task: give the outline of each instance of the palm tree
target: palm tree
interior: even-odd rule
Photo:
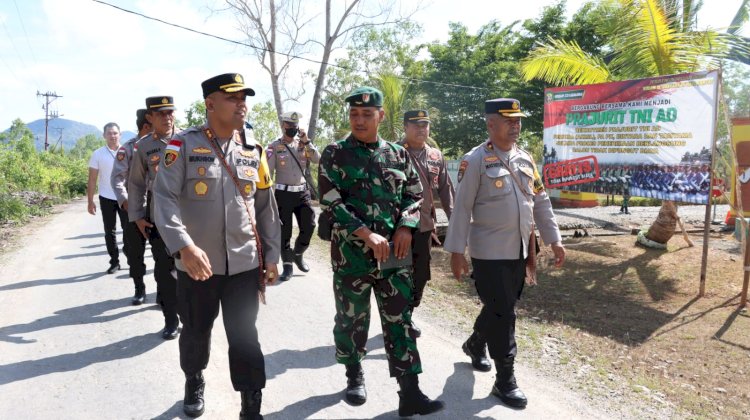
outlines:
[[[394,73],[386,72],[377,76],[376,81],[377,86],[383,93],[383,108],[385,112],[385,120],[381,125],[379,130],[382,137],[389,141],[397,142],[401,139],[403,132],[403,122],[402,118],[403,110],[409,95],[409,84],[404,80]]]
[[[597,30],[609,41],[605,57],[595,56],[585,51],[574,41],[550,39],[537,46],[521,63],[521,72],[526,80],[540,79],[554,85],[575,85],[607,82],[697,71],[704,69],[719,68],[721,58],[726,58],[728,51],[735,50],[747,56],[747,45],[742,38],[729,33],[722,33],[712,30],[695,30],[696,15],[703,2],[699,0],[603,0],[599,7],[604,8],[606,18],[601,21]],[[664,245],[674,234],[678,218],[675,203],[664,202],[656,221],[652,224],[646,238]],[[738,11],[737,23],[746,21],[748,17],[742,18]],[[747,12],[745,0],[740,10]]]

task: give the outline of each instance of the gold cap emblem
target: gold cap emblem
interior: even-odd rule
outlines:
[[[426,114],[422,111],[419,111],[418,116],[420,117],[424,117],[425,115]]]
[[[168,98],[164,97],[161,101],[162,104],[168,104],[169,102]]]
[[[241,75],[240,74],[236,74],[234,80],[238,83],[243,83],[243,79]]]
[[[519,108],[519,103],[514,101],[513,103],[512,101],[512,107],[514,110],[518,110]]]

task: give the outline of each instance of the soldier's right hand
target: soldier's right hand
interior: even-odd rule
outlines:
[[[188,274],[193,280],[204,281],[212,276],[212,269],[207,254],[201,249],[195,245],[192,244],[185,247],[180,250],[180,259]]]
[[[354,235],[364,241],[366,246],[373,250],[373,253],[376,261],[385,262],[387,259],[390,251],[388,241],[385,237],[373,232],[369,228],[363,227],[354,232]]]
[[[135,221],[137,227],[141,234],[145,239],[149,239],[148,231],[147,233],[146,228],[149,228],[153,227],[153,224],[149,223],[147,220],[142,218]]]
[[[469,275],[469,268],[468,263],[465,258],[463,254],[457,253],[451,253],[451,270],[456,280],[460,281],[462,274]]]
[[[91,200],[88,204],[88,212],[92,215],[96,215],[96,204],[92,201]]]

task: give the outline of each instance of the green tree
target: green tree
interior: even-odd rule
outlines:
[[[187,127],[200,126],[206,124],[206,109],[204,100],[200,100],[192,103],[185,111],[186,115],[187,121],[186,120]]]
[[[249,111],[247,119],[253,127],[254,134],[257,141],[264,145],[268,145],[280,136],[280,128],[274,104],[270,101],[255,104]]]
[[[91,134],[85,136],[78,139],[73,147],[68,154],[75,159],[88,159],[93,151],[105,145],[106,143],[104,139]]]
[[[404,105],[409,92],[409,87],[408,83],[398,76],[392,73],[388,73],[377,76],[377,87],[383,92],[384,98],[383,106],[385,117],[379,128],[379,134],[385,139],[391,141],[399,141],[403,136],[403,119]]]

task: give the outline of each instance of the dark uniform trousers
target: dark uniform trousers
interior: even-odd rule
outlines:
[[[144,287],[143,279],[146,271],[146,267],[144,262],[145,246],[146,241],[139,231],[135,222],[128,222],[123,229],[123,235],[124,249],[129,267],[129,276],[134,279],[135,287]]]
[[[523,290],[526,268],[525,259],[511,260],[484,260],[472,258],[473,273],[476,289],[483,306],[475,322],[474,328],[487,342],[490,355],[492,359],[499,360],[510,356],[515,357],[517,350],[515,338],[515,326],[516,318],[515,305]]]
[[[161,306],[166,325],[176,327],[178,323],[176,281],[172,274],[174,267],[174,259],[168,250],[155,225],[154,226],[149,229],[149,241],[153,258],[155,262],[154,275],[157,285],[157,302]],[[147,214],[150,214],[151,197],[150,191],[147,196]],[[150,219],[148,223],[153,223]]]
[[[104,228],[106,249],[110,257],[109,265],[119,264],[119,251],[116,238],[116,224],[117,218],[119,215],[121,227],[124,233],[128,218],[127,212],[121,208],[116,200],[111,200],[105,197],[99,196],[100,209],[102,216]],[[123,233],[123,251],[127,257],[128,241]]]
[[[412,307],[417,307],[420,305],[424,289],[427,283],[431,278],[430,264],[431,260],[431,231],[425,232],[415,232],[413,235],[413,244],[412,248],[413,254],[413,277],[414,285]]]
[[[300,192],[292,192],[280,190],[275,190],[275,197],[278,207],[280,220],[282,224],[282,258],[284,262],[292,262],[293,254],[303,253],[308,247],[316,225],[315,220],[315,215],[311,205],[311,196],[308,190]],[[295,216],[300,230],[293,249],[291,249],[292,225],[292,215]]]
[[[235,391],[259,390],[265,387],[266,380],[264,358],[258,339],[258,333],[255,325],[259,308],[258,285],[259,269],[253,270],[229,276],[223,275],[214,275],[205,281],[194,281],[187,273],[178,270],[177,290],[178,300],[178,308],[183,327],[179,340],[181,368],[186,375],[193,375],[205,369],[209,361],[211,333],[212,327],[221,306],[227,338],[231,380]]]

